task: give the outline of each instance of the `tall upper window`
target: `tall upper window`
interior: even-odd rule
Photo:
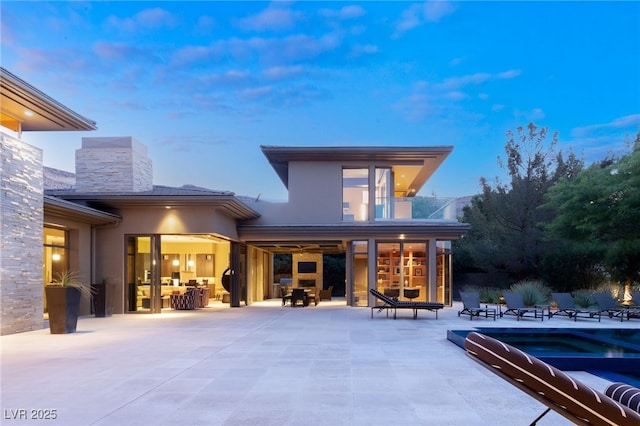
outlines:
[[[44,229],[44,283],[45,285],[60,278],[60,274],[67,272],[69,263],[67,241],[67,234],[65,230],[45,226]]]
[[[368,178],[369,172],[367,168],[345,168],[343,171],[343,221],[369,221],[368,207],[369,203],[369,180]]]
[[[393,194],[392,173],[390,168],[376,168],[375,173],[375,201],[376,205],[375,212],[375,219],[387,219],[392,218],[392,200]]]

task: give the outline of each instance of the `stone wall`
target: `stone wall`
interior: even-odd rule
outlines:
[[[149,191],[153,189],[153,182],[152,163],[147,154],[147,148],[131,137],[83,137],[82,142],[82,148],[76,151],[76,191],[81,193],[94,192],[121,193]]]
[[[35,330],[43,328],[43,180],[42,151],[4,133],[0,133],[0,220],[0,322],[2,335]]]

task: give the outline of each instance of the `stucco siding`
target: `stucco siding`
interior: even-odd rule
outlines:
[[[284,203],[262,202],[246,203],[252,208],[260,213],[261,217],[246,223],[258,225],[262,224],[277,225],[290,224],[294,225],[307,224],[336,224],[342,222],[342,167],[339,163],[317,162],[311,161],[307,162],[293,162],[289,164],[289,201]]]

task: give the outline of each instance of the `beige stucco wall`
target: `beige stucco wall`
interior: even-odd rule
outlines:
[[[304,161],[306,162],[289,162],[289,201],[285,203],[269,203],[263,202],[247,203],[262,216],[250,223],[257,224],[303,224],[307,223],[322,224],[333,224],[342,222],[342,163]]]

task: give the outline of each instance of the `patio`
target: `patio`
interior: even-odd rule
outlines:
[[[49,425],[302,425],[508,425],[529,423],[547,408],[468,358],[460,348],[446,339],[446,330],[476,327],[495,327],[638,328],[638,321],[574,321],[562,318],[540,321],[503,318],[496,321],[458,317],[458,304],[440,311],[438,320],[429,312],[414,320],[409,312],[399,313],[397,321],[380,314],[370,320],[370,308],[346,308],[343,302],[325,302],[307,309],[282,308],[280,299],[232,309],[222,305],[194,311],[164,312],[159,315],[118,315],[108,318],[82,318],[74,335],[50,335],[48,329],[1,337],[2,425],[35,424],[30,415],[55,410],[55,419],[39,421]],[[602,392],[609,382],[584,372],[572,372],[575,377]],[[555,413],[548,413],[538,425],[565,425],[572,424]]]

